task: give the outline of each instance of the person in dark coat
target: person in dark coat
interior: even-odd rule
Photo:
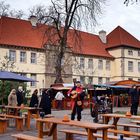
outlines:
[[[45,115],[50,114],[51,114],[51,108],[52,104],[51,106],[52,98],[51,100],[52,89],[47,89],[49,90],[45,89],[42,93],[42,95],[39,107],[42,108],[42,111],[45,112]]]
[[[17,99],[17,106],[19,106],[23,105],[24,101],[24,95],[22,86],[19,86],[17,92],[16,91]]]
[[[30,101],[30,105],[28,106],[33,107],[38,107],[38,98],[37,93],[38,95],[38,90],[36,88],[33,93]]]
[[[131,97],[131,110],[130,111],[132,115],[137,115],[137,113],[139,102],[139,89],[135,86],[137,85],[133,85],[129,92],[129,93]]]

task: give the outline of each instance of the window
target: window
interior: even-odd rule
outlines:
[[[9,50],[9,60],[15,62],[16,60],[16,52],[13,50]]]
[[[36,53],[31,53],[31,62],[32,64],[36,64],[37,62],[37,58]]]
[[[133,62],[132,61],[128,61],[128,70],[129,72],[133,72]]]
[[[138,72],[140,72],[140,62],[138,62]]]
[[[99,77],[98,80],[98,84],[102,84],[103,80],[102,82],[102,77]]]
[[[89,69],[93,69],[93,59],[88,59],[88,67]]]
[[[85,82],[85,77],[84,76],[80,76],[80,81],[83,85]]]
[[[138,56],[140,56],[140,51],[138,51]]]
[[[103,68],[103,60],[99,60],[98,63],[98,69],[102,70]]]
[[[26,62],[26,52],[20,52],[20,62]]]
[[[89,76],[91,77],[88,77],[88,84],[92,84],[93,82],[93,77]]]
[[[110,70],[110,61],[108,59],[106,62],[106,70]]]
[[[128,80],[133,80],[133,78],[128,78]]]
[[[28,75],[26,73],[22,73],[19,75],[26,77]]]
[[[106,83],[110,82],[110,78],[107,77],[106,79]]]
[[[84,68],[84,58],[80,58],[80,68]]]
[[[36,80],[36,74],[31,74],[31,78],[35,80]],[[36,82],[31,82],[31,87],[36,87]]]
[[[133,55],[133,51],[132,50],[128,50],[128,55],[132,55],[131,56]]]
[[[76,83],[77,79],[75,78],[73,78],[73,83]]]

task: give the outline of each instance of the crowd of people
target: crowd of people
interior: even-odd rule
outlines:
[[[57,109],[62,110],[63,108],[62,102],[66,97],[63,93],[62,91],[58,91],[55,95],[53,99],[52,96],[54,92],[54,89],[52,88],[48,88],[50,89],[45,89],[42,91],[42,95],[40,100],[39,101],[38,92],[39,92],[36,88],[34,91],[32,95],[30,100],[29,107],[37,107],[41,108],[45,115],[50,114],[51,114],[52,100],[56,100],[57,105]],[[81,114],[81,113],[83,109],[83,103],[85,96],[86,98],[86,93],[85,93],[81,84],[80,81],[76,81],[74,85],[67,93],[67,97],[70,97],[71,99],[71,120],[74,120],[76,115],[77,115],[77,120],[80,121],[82,117]],[[22,86],[19,86],[17,91],[14,89],[12,89],[8,97],[8,105],[13,106],[24,106],[24,94]],[[131,106],[130,111],[132,115],[137,115],[138,108],[139,102],[139,94],[140,92],[139,87],[138,89],[136,85],[133,85],[131,89],[130,88],[129,93],[131,97]]]
[[[55,100],[57,105],[56,108],[60,110],[64,109],[63,108],[63,101],[66,97],[63,93],[62,91],[58,91],[53,98],[52,95],[54,95],[54,89],[52,88],[48,88],[50,89],[44,89],[42,92],[41,98],[39,100],[38,92],[40,92],[36,89],[34,90],[30,99],[29,107],[38,107],[42,109],[41,111],[45,113],[45,115],[50,114],[51,114],[52,100]],[[68,98],[68,95],[71,99],[71,105],[72,109],[71,118],[73,121],[75,118],[76,113],[77,115],[77,120],[80,121],[81,119],[81,112],[83,109],[83,101],[85,96],[85,92],[84,92],[82,87],[80,81],[77,81],[73,87],[68,91],[67,96]],[[17,92],[16,89],[12,89],[8,97],[8,105],[13,106],[24,106],[24,96],[25,98],[24,92],[22,86],[19,86]],[[73,92],[75,94],[75,98],[73,94]]]

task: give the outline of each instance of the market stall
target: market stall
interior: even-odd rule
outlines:
[[[63,101],[63,109],[71,109],[71,97],[69,97],[67,93],[74,85],[73,83],[60,83],[56,84],[53,84],[49,87],[53,88],[55,93],[54,96],[55,98],[55,96],[58,91],[62,91],[62,92],[65,97]],[[90,104],[89,102],[90,102],[89,98],[87,97],[89,96],[85,97],[83,105],[84,105],[84,108],[89,108]],[[57,103],[56,100],[53,100],[52,105],[53,108],[56,108],[57,107]]]

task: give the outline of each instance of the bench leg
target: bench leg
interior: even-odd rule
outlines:
[[[129,131],[130,130],[128,126],[124,126],[124,131]],[[123,135],[126,137],[131,137],[129,135],[125,134]]]
[[[7,128],[7,121],[0,121],[0,134],[2,134],[6,132]]]
[[[73,135],[68,133],[66,133],[66,140],[73,140]]]
[[[16,124],[17,122],[16,129],[19,130],[23,130],[23,119],[16,119]]]

